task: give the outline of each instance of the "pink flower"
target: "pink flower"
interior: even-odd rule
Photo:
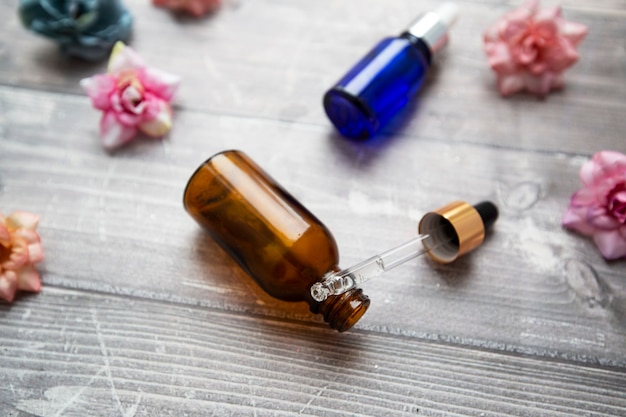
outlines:
[[[100,74],[81,80],[80,84],[85,90],[95,108],[103,111],[100,126],[101,140],[104,147],[108,149],[119,147],[134,138],[139,131],[149,136],[157,138],[163,136],[170,130],[172,122],[172,110],[169,104],[180,82],[179,77],[145,65],[142,58],[130,47],[118,42],[113,49],[109,61],[107,74]]]
[[[613,151],[602,151],[595,154],[591,160],[586,162],[581,169],[580,176],[584,187],[573,194],[569,207],[563,219],[563,226],[587,236],[591,236],[605,259],[615,259],[626,257],[626,155]]]
[[[194,16],[199,17],[213,11],[219,7],[221,3],[221,0],[152,0],[154,5],[168,8],[173,10],[186,12]]]
[[[9,302],[13,300],[15,293],[20,290],[39,292],[41,288],[40,276],[33,265],[43,260],[43,251],[38,234],[35,230],[39,221],[39,217],[31,213],[21,211],[17,211],[5,218],[0,213],[0,298]]]
[[[586,35],[588,30],[586,26],[578,23],[566,21],[562,16],[560,7],[539,10],[539,0],[530,0],[528,3],[502,17],[498,22],[484,33],[484,45],[489,64],[497,76],[498,89],[503,96],[509,95],[525,89],[534,94],[542,96],[552,90],[563,86],[562,72],[576,63],[579,56],[576,48]]]

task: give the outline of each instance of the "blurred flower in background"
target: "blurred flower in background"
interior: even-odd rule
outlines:
[[[39,220],[38,215],[22,211],[17,211],[5,218],[0,212],[0,298],[9,302],[13,301],[14,297],[18,290],[34,292],[39,292],[41,288],[40,276],[33,265],[43,260],[43,251],[39,236],[36,230]]]
[[[100,124],[101,142],[106,149],[113,149],[130,141],[140,132],[155,138],[162,137],[170,130],[172,123],[172,109],[170,103],[181,80],[178,76],[145,65],[143,59],[130,47],[118,42],[113,49],[108,65],[108,72],[83,79],[80,83],[90,98],[94,107],[103,112]]]
[[[579,56],[576,48],[589,31],[586,26],[578,23],[566,21],[562,16],[560,7],[556,7],[540,10],[538,0],[533,0],[502,17],[499,21],[484,33],[484,46],[490,66],[496,74],[498,88],[503,97],[524,90],[540,96],[546,95],[553,89],[561,88],[563,84],[562,73],[577,62]]]
[[[106,59],[116,41],[126,41],[130,36],[132,24],[132,17],[123,4],[118,0],[20,0],[19,14],[24,26],[59,43],[63,52],[69,55],[92,61]]]
[[[567,211],[563,219],[563,226],[587,236],[591,236],[604,258],[611,260],[626,257],[626,155],[613,151],[602,151],[597,153],[583,165],[579,174],[584,187],[573,194]]]
[[[221,0],[152,0],[154,5],[171,9],[171,10],[185,12],[196,17],[200,17],[217,9],[221,4]]]

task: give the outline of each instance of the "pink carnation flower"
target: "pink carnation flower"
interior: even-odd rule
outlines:
[[[41,283],[39,274],[33,265],[43,260],[43,251],[38,233],[35,231],[39,220],[38,216],[27,212],[17,211],[5,218],[0,213],[0,299],[11,302],[18,290],[22,290],[34,292],[39,292],[41,288]]]
[[[207,13],[212,12],[220,6],[222,0],[153,0],[154,5],[168,8],[177,11],[182,11],[197,17],[201,17]]]
[[[577,62],[579,56],[576,48],[586,35],[588,31],[587,27],[578,23],[566,21],[562,16],[560,7],[539,10],[539,0],[530,0],[528,3],[502,17],[498,22],[484,33],[484,45],[489,64],[497,76],[498,89],[503,96],[509,95],[525,89],[534,94],[543,96],[553,89],[561,88],[563,84],[562,72]]]
[[[170,130],[172,122],[172,110],[169,104],[180,82],[179,77],[145,65],[142,58],[130,47],[118,42],[113,49],[109,61],[107,74],[100,74],[81,80],[80,84],[86,91],[96,109],[103,111],[100,126],[101,140],[104,147],[108,149],[119,147],[134,138],[139,131],[149,136],[157,138],[163,136]]]
[[[626,257],[626,155],[612,151],[602,151],[595,154],[592,159],[584,164],[579,174],[584,187],[573,194],[569,207],[563,219],[563,226],[587,236],[591,236],[604,258],[611,260]]]

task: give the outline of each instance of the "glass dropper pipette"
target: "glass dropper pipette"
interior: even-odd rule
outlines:
[[[463,202],[454,202],[434,212],[426,214],[420,221],[418,229],[420,234],[416,237],[400,245],[369,258],[349,268],[336,272],[329,272],[319,281],[313,284],[310,289],[311,296],[315,301],[322,302],[330,296],[342,294],[383,273],[410,260],[427,253],[438,262],[445,263],[451,262],[459,256],[472,250],[480,245],[484,238],[485,231],[494,223],[498,216],[497,206],[490,202],[483,202],[473,206]]]
[[[315,301],[322,302],[332,295],[338,295],[358,286],[363,283],[376,277],[389,270],[423,254],[429,251],[424,245],[423,241],[430,238],[430,235],[426,234],[416,237],[398,246],[371,257],[349,268],[336,272],[327,273],[321,281],[316,283],[311,286],[311,295]]]

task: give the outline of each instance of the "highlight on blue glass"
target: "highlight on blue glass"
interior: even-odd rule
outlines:
[[[451,3],[446,3],[435,11],[424,14],[417,19],[399,36],[385,38],[339,80],[337,84],[325,93],[323,103],[327,116],[342,135],[355,139],[367,139],[374,135],[401,109],[405,106],[421,87],[433,55],[447,43],[449,29],[456,19],[458,7]]]

